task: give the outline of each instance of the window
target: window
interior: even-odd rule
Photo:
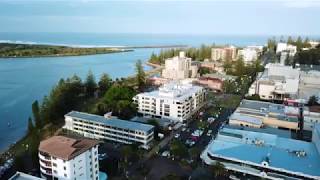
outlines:
[[[53,170],[54,174],[57,174],[57,171],[55,170]]]
[[[63,160],[63,164],[64,163],[67,161]]]
[[[56,157],[52,157],[53,160],[56,160]]]
[[[64,170],[66,170],[66,166],[64,166]]]
[[[67,177],[67,174],[64,174],[64,177]]]
[[[57,167],[57,164],[55,163],[52,164],[54,165],[52,166]]]

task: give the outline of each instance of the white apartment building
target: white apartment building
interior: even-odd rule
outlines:
[[[238,57],[243,59],[243,60],[245,64],[249,64],[258,59],[258,52],[253,48],[245,48],[238,51]]]
[[[138,112],[146,116],[152,116],[158,118],[163,118],[170,119],[175,122],[184,122],[197,111],[205,104],[206,92],[204,88],[199,86],[193,85],[189,83],[185,83],[181,82],[180,83],[174,82],[169,83],[165,84],[156,91],[141,93],[137,95],[133,98],[134,102],[137,104]]]
[[[290,66],[286,66],[279,64],[274,64],[268,63],[265,68],[265,71],[258,76],[257,75],[257,80],[250,86],[248,94],[251,95],[258,94],[261,99],[268,100],[282,100],[290,98],[297,98],[298,96],[299,81],[300,77],[300,73],[299,69],[295,69]]]
[[[42,177],[47,179],[68,180],[82,179],[95,180],[99,180],[99,172],[98,149],[98,143],[96,140],[88,139],[75,139],[63,136],[54,136],[50,138],[40,142],[39,151],[39,159],[41,175]]]
[[[87,137],[102,140],[108,140],[128,144],[136,143],[141,144],[141,147],[148,149],[151,141],[153,140],[154,134],[154,126],[146,124],[129,121],[118,119],[117,117],[111,116],[106,115],[105,117],[76,111],[72,111],[65,115],[65,124],[64,128],[81,134]]]
[[[237,57],[237,48],[234,46],[227,46],[229,47],[213,48],[212,47],[211,54],[211,59],[214,61],[223,60],[221,61],[230,60],[235,60]]]
[[[293,57],[297,52],[297,47],[293,45],[285,43],[279,43],[277,44],[276,53],[287,52],[288,52],[289,56]]]
[[[178,56],[171,58],[165,60],[165,67],[162,72],[162,77],[173,80],[179,80],[189,78],[194,78],[198,77],[198,65],[192,63],[192,59],[185,56],[185,52],[180,52],[179,56]]]

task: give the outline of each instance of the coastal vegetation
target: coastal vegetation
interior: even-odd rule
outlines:
[[[99,54],[103,54],[121,52],[130,51],[132,50],[126,49],[115,48],[107,47],[72,47],[66,46],[52,45],[20,44],[4,43],[0,43],[0,58],[19,57],[48,57],[71,56],[90,55]]]
[[[316,48],[307,50],[301,51],[296,54],[294,58],[294,64],[299,63],[299,64],[316,65],[320,65],[320,46],[319,44]]]
[[[34,169],[39,169],[38,164],[38,147],[41,140],[49,136],[51,136],[59,132],[64,123],[64,115],[73,110],[87,112],[102,115],[107,112],[112,112],[112,114],[122,119],[130,119],[137,114],[135,105],[132,101],[133,96],[139,92],[139,85],[145,85],[145,73],[143,69],[141,61],[137,61],[136,66],[136,75],[133,77],[112,80],[108,74],[103,74],[97,83],[94,74],[89,70],[87,77],[83,80],[78,76],[74,74],[71,78],[62,79],[53,87],[48,96],[45,96],[41,102],[35,101],[32,104],[32,116],[28,118],[27,134],[7,151],[1,155],[0,162],[5,161],[7,158],[14,157],[15,170],[20,171],[26,171]]]
[[[170,58],[176,56],[178,56],[180,51],[184,51],[186,52],[186,56],[191,58],[196,61],[203,61],[206,59],[210,59],[211,57],[211,49],[214,47],[218,47],[213,44],[214,45],[201,45],[200,48],[196,48],[192,47],[188,48],[174,48],[163,50],[162,49],[158,55],[157,55],[153,53],[150,58],[149,62],[151,63],[158,64],[164,64],[165,60],[165,59]]]

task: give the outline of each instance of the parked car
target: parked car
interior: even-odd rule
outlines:
[[[98,154],[98,158],[100,161],[103,160],[109,156],[105,153],[101,153],[103,154]]]
[[[176,133],[174,137],[176,138],[179,138],[180,136],[180,134],[178,133],[177,134]]]
[[[191,146],[195,145],[196,141],[192,139],[187,139],[185,143],[188,147],[193,147]]]
[[[212,124],[210,123],[212,123],[216,120],[215,119],[214,117],[210,117],[207,119],[208,123]]]
[[[187,130],[186,129],[188,128],[184,127],[182,129],[183,132]]]
[[[170,152],[169,151],[165,151],[160,155],[163,157],[170,157]]]

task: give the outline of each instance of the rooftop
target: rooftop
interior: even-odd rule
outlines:
[[[223,80],[234,80],[238,77],[229,75],[218,73],[212,73],[210,74],[204,74],[203,77],[209,78],[213,78]]]
[[[231,158],[236,161],[240,161],[246,163],[251,163],[262,166],[262,162],[266,161],[269,165],[269,168],[275,168],[283,171],[284,170],[294,173],[301,173],[314,176],[320,176],[320,156],[314,143],[307,142],[280,137],[276,135],[271,134],[254,132],[234,129],[225,128],[220,131],[217,137],[208,147],[207,151],[211,154],[221,156],[219,157]]]
[[[73,159],[75,157],[90,149],[98,144],[98,141],[90,139],[85,138],[81,139],[76,139],[63,136],[53,136],[48,139],[41,141],[39,147],[39,151],[44,152],[49,154],[60,159],[67,160]]]
[[[193,85],[191,83],[187,83],[172,81],[169,83],[165,84],[157,90],[150,92],[145,92],[138,95],[142,95],[147,96],[158,98],[163,98],[180,100],[184,100],[189,97],[189,96],[202,90],[203,88],[199,86]]]
[[[287,111],[290,110],[284,105],[280,104],[276,104],[268,102],[249,100],[243,99],[245,100],[242,100],[237,110],[236,111],[241,114],[241,116],[249,115],[262,116],[266,116],[276,118],[280,120],[283,120],[293,122],[298,122],[298,117],[296,115],[292,115],[291,111]]]
[[[44,180],[41,178],[37,177],[27,174],[21,172],[17,172],[10,178],[8,179],[11,180]]]
[[[125,120],[117,119],[119,118],[115,117],[106,118],[102,116],[91,114],[81,112],[73,111],[72,111],[65,115],[66,116],[70,116],[68,117],[76,118],[87,121],[92,121],[104,124],[105,125],[106,125],[119,128],[127,129],[135,131],[135,130],[142,131],[146,132],[154,128],[154,126],[146,124],[139,123]]]
[[[260,118],[258,118],[246,115],[243,115],[239,113],[233,113],[230,117],[229,119],[231,120],[235,120],[244,122],[254,124],[260,126],[262,126],[263,122]]]

